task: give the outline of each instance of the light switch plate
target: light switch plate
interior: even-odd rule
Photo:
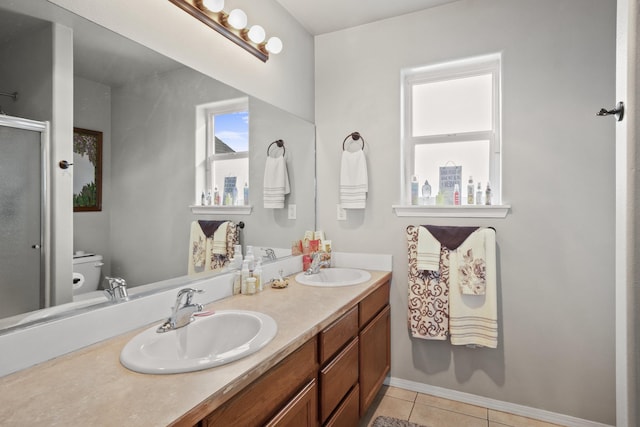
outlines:
[[[288,205],[288,219],[295,220],[296,218],[296,205],[294,204],[290,204],[292,205]]]
[[[337,204],[337,220],[341,221],[345,221],[347,218],[346,210],[342,208],[343,207],[339,204]]]

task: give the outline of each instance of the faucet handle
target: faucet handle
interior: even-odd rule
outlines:
[[[186,304],[188,305],[192,303],[192,299],[194,294],[197,293],[204,293],[204,290],[191,288],[182,288],[184,289],[180,289],[177,295],[177,299],[178,303],[181,301],[183,296],[186,295]]]

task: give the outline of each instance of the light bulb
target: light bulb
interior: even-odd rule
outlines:
[[[249,30],[248,32],[248,36],[251,41],[257,44],[262,43],[265,39],[266,36],[265,31],[260,25],[253,25]]]
[[[265,46],[268,52],[273,54],[277,54],[281,52],[283,48],[283,44],[281,40],[277,37],[272,37],[267,41],[266,46]]]
[[[247,24],[247,16],[245,12],[240,9],[234,9],[229,14],[227,22],[234,28],[240,30],[245,28]]]
[[[224,7],[224,0],[203,0],[202,5],[208,10],[212,12],[220,12]]]

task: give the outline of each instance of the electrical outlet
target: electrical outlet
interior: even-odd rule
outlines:
[[[296,218],[296,205],[294,204],[290,204],[292,205],[288,205],[288,219],[293,220],[297,219]]]
[[[341,221],[345,221],[347,218],[347,214],[345,208],[344,210],[340,204],[337,204],[337,220]]]

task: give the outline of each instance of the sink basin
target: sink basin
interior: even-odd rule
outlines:
[[[298,274],[295,278],[296,281],[301,284],[310,286],[327,287],[335,287],[355,285],[368,281],[371,277],[370,273],[364,270],[349,268],[325,268],[320,270],[320,272],[316,274],[307,275],[303,272]]]
[[[262,348],[273,339],[277,331],[277,325],[274,319],[269,316],[258,312],[237,310],[220,310],[209,316],[196,317],[196,320],[187,326],[164,333],[156,333],[157,324],[137,335],[126,344],[121,353],[120,360],[125,367],[136,372],[151,374],[165,374],[197,371],[229,363],[253,354]]]

